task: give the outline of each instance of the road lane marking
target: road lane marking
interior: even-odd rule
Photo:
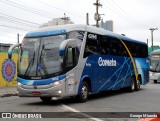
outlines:
[[[95,121],[103,121],[103,120],[96,118],[94,118],[89,115],[82,113],[79,111],[66,105],[62,104],[60,104],[61,107],[65,109],[67,109],[73,112],[77,112],[82,115],[85,116],[85,117]]]

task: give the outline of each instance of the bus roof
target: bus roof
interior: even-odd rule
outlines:
[[[69,24],[68,25],[64,25],[52,26],[48,27],[40,28],[34,31],[28,32],[30,33],[27,33],[25,37],[37,37],[51,35],[59,34],[63,34],[67,32],[78,30],[81,31],[85,31],[93,33],[95,33],[106,36],[114,38],[118,38],[124,40],[138,43],[145,44],[147,43],[140,41],[129,38],[125,36],[114,33],[110,31],[105,30],[101,28],[98,28],[94,26],[86,25],[85,25]]]
[[[151,55],[160,55],[160,49],[158,49],[153,51],[152,50]]]

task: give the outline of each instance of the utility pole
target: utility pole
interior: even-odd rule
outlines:
[[[151,30],[151,35],[152,47],[152,52],[154,50],[153,45],[153,34],[154,30],[158,30],[158,28],[151,28],[148,30]]]
[[[67,24],[69,19],[70,18],[65,16],[67,15],[64,13],[64,17],[60,19],[64,20],[64,24]]]
[[[66,25],[66,14],[64,12],[64,19]]]
[[[102,4],[100,4],[99,0],[96,0],[96,3],[92,4],[96,6],[96,12],[94,16],[94,17],[96,21],[96,26],[99,27],[99,23],[97,22],[99,22],[101,18],[100,17],[99,10],[98,12],[99,8],[100,6],[101,8]]]
[[[89,25],[89,13],[86,13],[86,25]]]
[[[19,45],[19,32],[17,35],[17,41]]]

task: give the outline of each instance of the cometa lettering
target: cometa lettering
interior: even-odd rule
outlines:
[[[116,60],[113,59],[113,58],[110,60],[106,59],[108,60],[103,60],[102,57],[99,57],[98,62],[99,66],[116,66]]]

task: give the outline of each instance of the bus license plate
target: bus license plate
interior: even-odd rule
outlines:
[[[39,92],[32,92],[32,95],[35,96],[40,96],[42,94]]]

